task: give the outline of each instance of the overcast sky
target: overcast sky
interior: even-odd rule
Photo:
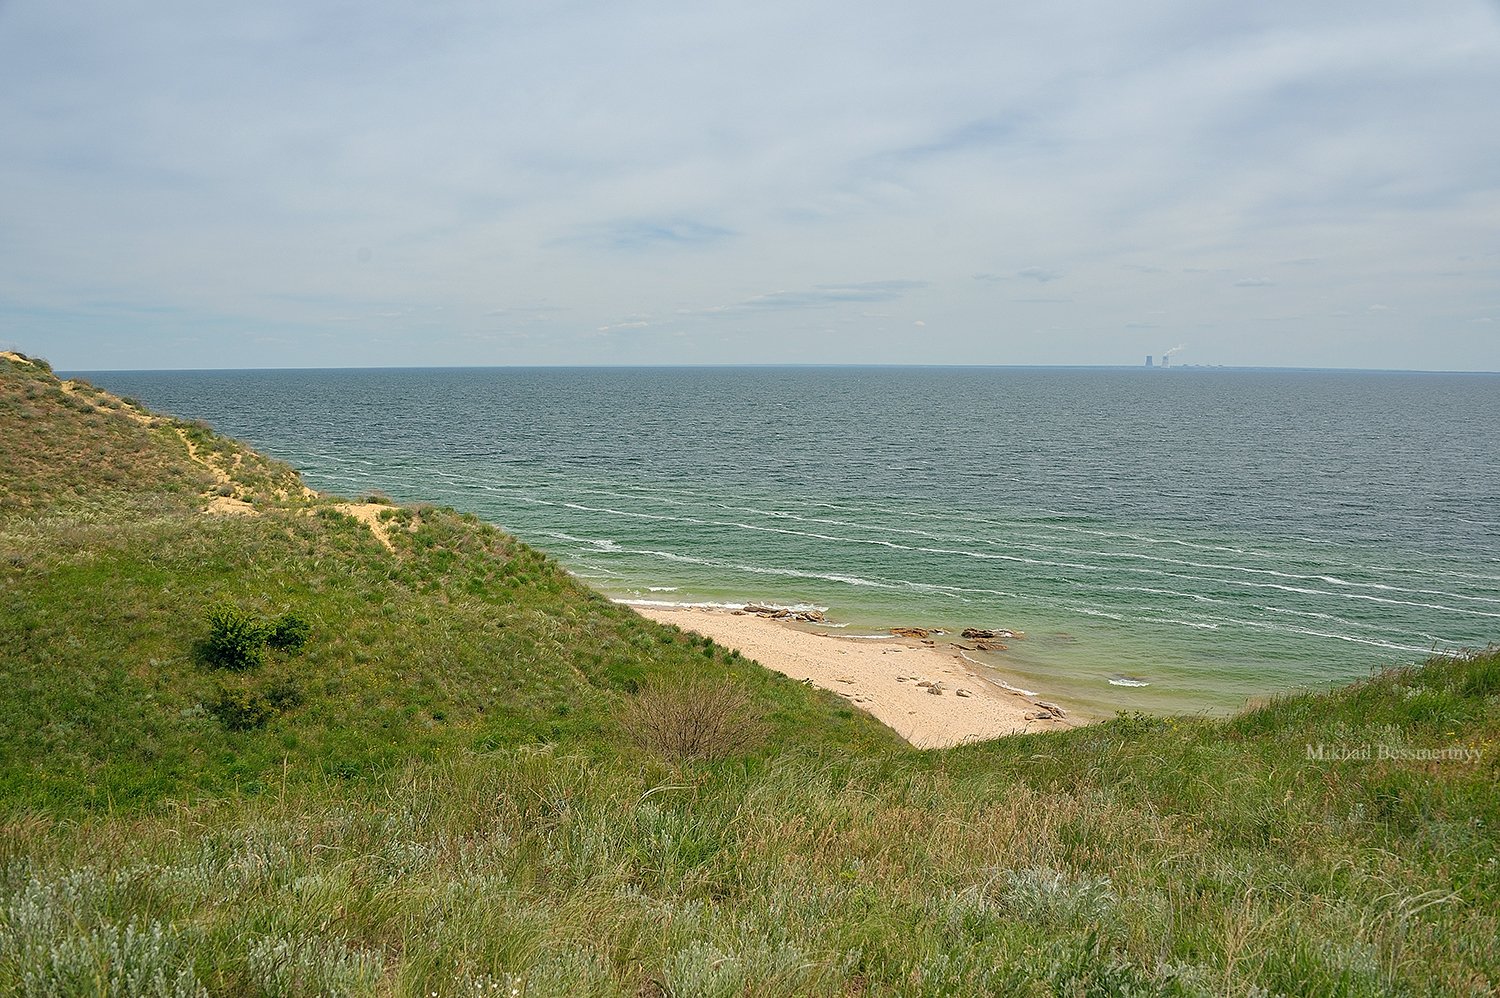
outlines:
[[[1500,371],[1500,5],[1485,0],[1060,3],[577,2],[552,4],[278,0],[232,5],[170,0],[0,0],[0,342],[74,369],[411,365],[737,363],[1137,364],[1180,344],[1174,362]]]

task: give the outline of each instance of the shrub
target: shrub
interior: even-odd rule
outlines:
[[[627,700],[621,712],[621,722],[628,736],[641,747],[674,759],[714,759],[753,750],[765,736],[765,723],[755,701],[741,688],[727,681],[694,677],[673,683],[643,683],[636,694]]]
[[[246,690],[234,690],[221,688],[213,697],[203,703],[204,708],[231,731],[245,731],[265,726],[279,711],[264,695]]]
[[[263,695],[266,702],[278,713],[287,711],[302,705],[305,700],[302,690],[292,679],[284,678],[274,682],[267,687]]]
[[[271,647],[280,651],[292,652],[301,650],[310,636],[312,627],[309,620],[295,611],[287,611],[270,626],[266,641]]]
[[[204,709],[231,731],[253,730],[264,726],[276,717],[303,704],[305,698],[300,688],[291,679],[282,678],[261,689],[220,687],[211,698],[203,702]]]
[[[242,671],[260,666],[264,660],[264,649],[268,636],[268,629],[265,624],[250,614],[231,604],[221,602],[213,605],[209,611],[210,632],[201,649],[204,660],[211,666],[237,671]]]
[[[28,363],[41,370],[49,374],[53,373],[53,369],[50,363],[46,360],[39,357],[29,356],[13,350],[14,355],[24,362]]]

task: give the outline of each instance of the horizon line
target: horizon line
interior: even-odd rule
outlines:
[[[981,364],[838,363],[786,363],[608,364],[498,364],[233,367],[131,368],[63,368],[58,372],[67,374],[164,373],[250,373],[283,372],[551,370],[683,370],[788,369],[970,370],[1100,370],[1163,373],[1186,370],[1236,372],[1412,374],[1433,374],[1490,376],[1500,374],[1500,370],[1479,370],[1195,364],[1146,367],[1141,364]]]

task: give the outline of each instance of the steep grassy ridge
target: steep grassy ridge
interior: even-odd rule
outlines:
[[[362,506],[305,496],[288,470],[233,443],[77,388],[66,392],[40,367],[0,360],[0,994],[259,995],[1479,995],[1500,984],[1500,657],[1494,651],[1383,674],[1346,689],[1288,697],[1229,720],[1128,716],[1068,733],[1017,737],[940,752],[916,752],[830,698],[608,603],[511,538],[451,510]],[[685,677],[706,675],[761,719],[721,758],[687,759],[631,737],[638,710],[672,702]],[[212,603],[224,601],[267,619],[295,610],[314,624],[308,645],[238,673],[210,666],[198,652]],[[260,726],[232,731],[223,703],[272,703]]]

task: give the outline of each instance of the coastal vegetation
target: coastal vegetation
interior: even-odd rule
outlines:
[[[1072,730],[920,752],[835,696],[773,673],[713,643],[646,620],[575,582],[550,559],[472,516],[450,509],[311,495],[292,469],[212,431],[53,375],[45,364],[7,354],[0,372],[0,994],[239,995],[1473,995],[1500,987],[1500,654],[1491,649],[1379,673],[1349,687],[1287,694],[1227,719],[1130,715]]]

